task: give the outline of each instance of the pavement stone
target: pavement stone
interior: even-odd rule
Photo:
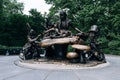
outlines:
[[[55,70],[51,69],[31,69],[17,66],[13,63],[17,60],[19,60],[19,57],[17,56],[0,56],[0,80],[120,80],[120,56],[114,56],[108,55],[106,56],[108,63],[109,61],[110,65],[105,67],[92,69],[72,69],[68,70],[64,69],[60,70],[54,69]],[[49,68],[49,65],[48,66]]]

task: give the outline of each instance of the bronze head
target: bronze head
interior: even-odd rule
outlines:
[[[60,11],[60,19],[63,20],[61,21],[66,20],[67,15],[65,11]]]

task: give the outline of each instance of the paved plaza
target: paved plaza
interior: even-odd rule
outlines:
[[[120,80],[120,57],[118,56],[114,56],[108,55],[106,56],[108,63],[109,61],[109,65],[102,67],[93,68],[87,69],[88,68],[84,69],[48,69],[50,68],[43,69],[29,68],[15,65],[15,62],[20,60],[18,56],[0,56],[0,80]],[[50,65],[45,66],[48,67],[50,67]]]

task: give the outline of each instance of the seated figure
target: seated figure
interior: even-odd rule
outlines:
[[[31,29],[27,37],[28,37],[28,44],[27,42],[23,48],[23,52],[25,59],[25,60],[30,59],[38,59],[40,56],[37,43],[36,40],[38,39],[39,35],[37,36],[34,30],[32,29]]]
[[[106,62],[105,57],[102,51],[101,51],[99,43],[98,44],[97,39],[99,36],[100,30],[98,26],[96,25],[92,25],[90,31],[89,29],[89,33],[90,43],[91,51],[90,51],[92,56],[91,57],[90,59],[96,59],[100,61]]]

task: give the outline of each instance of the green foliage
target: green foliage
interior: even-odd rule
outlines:
[[[26,24],[28,21],[34,30],[35,28],[35,32],[36,30],[38,34],[43,32],[44,19],[41,13],[37,12],[37,10],[33,9],[30,11],[31,15],[27,16],[29,15],[25,15],[22,13],[23,7],[23,3],[19,3],[15,0],[1,0],[0,3],[1,4],[0,7],[0,13],[1,11],[0,16],[0,43],[1,45],[5,45],[9,47],[12,46],[23,46],[27,41],[28,28]]]
[[[98,41],[102,49],[103,48],[108,48],[108,41],[105,37],[101,37],[96,41]]]
[[[13,46],[11,47],[0,45],[0,54],[6,53],[4,52],[7,50],[13,50],[20,49],[21,51],[22,47],[15,47]]]
[[[26,31],[27,33],[26,28],[26,24],[27,20],[26,16],[25,16],[21,14],[13,14],[8,17],[7,18],[5,22],[4,20],[4,26],[1,26],[1,28],[0,35],[1,33],[0,38],[0,44],[10,46],[23,45],[24,42],[25,44],[26,38]]]
[[[108,43],[108,45],[109,49],[116,50],[120,48],[120,41],[114,40]]]
[[[71,52],[75,50],[70,46],[72,45],[68,45],[68,50],[66,51]]]
[[[17,0],[3,0],[3,11],[5,16],[9,16],[10,14],[21,13],[22,13],[23,7],[23,3],[18,3]]]
[[[0,45],[0,49],[6,49],[8,47],[6,46]]]
[[[30,15],[28,17],[28,21],[33,29],[39,34],[43,32],[45,30],[44,25],[44,16],[39,12],[35,9],[32,9],[28,12],[30,12]]]

